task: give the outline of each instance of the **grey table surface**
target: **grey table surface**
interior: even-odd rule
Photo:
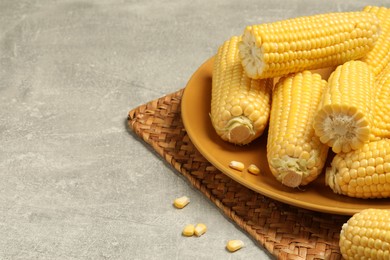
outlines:
[[[290,1],[178,0],[165,1],[149,0],[79,0],[62,1],[54,0],[0,0],[0,249],[0,259],[273,259],[271,255],[223,215],[221,211],[126,129],[126,117],[129,110],[149,101],[183,88],[194,71],[207,59],[215,53],[218,46],[231,36],[240,34],[247,25],[325,12],[361,10],[366,4],[390,6],[390,0]],[[185,224],[203,222],[210,228],[201,238],[185,238],[180,235]],[[241,239],[246,244],[245,248],[232,254],[224,250],[228,239]],[[173,199],[183,195],[190,197],[192,203],[182,210],[175,210],[172,206]]]

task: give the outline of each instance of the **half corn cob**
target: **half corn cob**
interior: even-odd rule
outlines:
[[[378,75],[390,61],[390,8],[382,7],[370,6],[366,6],[363,11],[371,13],[377,16],[381,28],[379,37],[375,45],[372,50],[367,53],[361,60],[367,63],[373,71],[375,75]]]
[[[348,260],[355,259],[390,259],[390,210],[380,209],[365,209],[351,217],[342,227],[339,241],[340,251],[344,259]]]
[[[375,15],[367,12],[348,12],[344,13],[332,13],[301,17],[271,23],[249,26],[245,29],[242,42],[239,47],[243,66],[248,76],[252,78],[263,78],[276,77],[300,71],[335,66],[342,64],[347,61],[361,58],[372,49],[379,36],[379,25],[378,20]]]
[[[252,141],[261,135],[268,123],[271,103],[271,95],[273,79],[259,80],[254,80],[247,77],[243,70],[238,53],[238,43],[241,39],[241,37],[234,36],[219,47],[218,51],[215,57],[213,72],[212,83],[211,114],[210,114],[212,123],[217,133],[222,139],[235,144],[246,144]]]
[[[375,84],[375,95],[374,99],[373,120],[372,131],[373,135],[382,138],[390,138],[390,102],[389,104],[390,96],[390,64],[376,77]]]
[[[331,163],[331,167],[328,167],[326,171],[326,183],[335,193],[358,198],[390,198],[390,139],[380,139],[382,140],[372,141],[363,145],[360,149],[352,151],[348,153],[340,153],[335,156]]]
[[[315,135],[313,127],[313,120],[315,112],[320,102],[326,83],[319,74],[313,73],[309,71],[305,71],[294,75],[282,77],[274,87],[272,98],[272,104],[268,134],[267,147],[267,158],[272,174],[283,184],[290,187],[297,187],[300,185],[305,185],[316,179],[321,172],[327,158],[328,146],[321,143],[318,137]]]
[[[360,148],[366,142],[371,138],[370,134],[372,99],[374,84],[374,77],[367,64],[360,61],[349,61],[337,67],[328,80],[328,84],[321,103],[320,108],[315,117],[314,124],[315,132],[322,142],[330,146],[335,153],[346,152]]]

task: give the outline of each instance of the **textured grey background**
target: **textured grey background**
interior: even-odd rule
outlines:
[[[0,0],[0,259],[266,259],[271,257],[234,224],[224,217],[222,213],[199,192],[192,187],[144,144],[128,132],[125,124],[127,113],[132,108],[182,88],[195,70],[208,58],[213,55],[220,44],[231,36],[240,34],[246,25],[324,12],[361,10],[367,4],[390,6],[390,0],[291,1],[177,0],[168,1],[114,0],[57,1],[53,0]],[[206,222],[209,232],[200,238],[183,238],[180,233],[186,223]],[[233,254],[227,252],[224,247],[228,239],[241,239],[247,244],[245,248]],[[191,204],[183,210],[175,210],[171,205],[174,198],[187,194],[191,199]]]

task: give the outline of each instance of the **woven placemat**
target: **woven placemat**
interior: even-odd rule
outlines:
[[[320,213],[292,206],[276,201],[255,192],[234,181],[218,170],[202,156],[194,146],[186,133],[181,119],[180,108],[181,99],[184,89],[181,90],[140,106],[130,111],[128,115],[128,122],[129,128],[147,143],[161,156],[179,172],[188,179],[189,183],[198,189],[218,207],[223,213],[251,236],[262,246],[278,259],[341,259],[338,243],[341,226],[348,220],[347,216]]]

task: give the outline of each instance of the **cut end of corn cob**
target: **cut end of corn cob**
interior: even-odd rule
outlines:
[[[242,63],[245,69],[246,74],[251,78],[259,78],[259,75],[263,74],[265,64],[263,61],[263,56],[260,45],[256,43],[256,39],[252,32],[252,26],[248,26],[243,35],[243,40],[239,44],[239,48],[240,56],[242,60]]]
[[[256,133],[255,133],[253,125],[253,122],[246,117],[244,116],[237,116],[239,117],[234,117],[228,121],[226,128],[224,129],[223,130],[225,137],[229,142],[237,144],[245,144],[252,140]]]
[[[370,140],[371,132],[371,114],[374,83],[374,76],[366,63],[359,61],[349,61],[337,67],[330,77],[318,111],[314,119],[314,129],[321,142],[330,146],[335,153],[346,152],[357,149]]]
[[[320,138],[321,142],[327,144],[332,147],[333,152],[337,153],[342,152],[348,152],[352,150],[356,150],[369,140],[370,132],[369,124],[365,116],[354,107],[335,104],[331,106],[329,105],[323,107],[318,113],[315,118],[314,128],[316,133]]]
[[[297,158],[292,158],[288,156],[284,156],[283,158],[279,159],[273,159],[271,163],[273,168],[277,170],[278,172],[277,178],[283,185],[294,188],[299,186],[302,182],[303,176],[307,171],[306,162]]]
[[[365,209],[351,217],[342,227],[339,241],[340,251],[344,259],[390,259],[390,210],[380,209]]]

